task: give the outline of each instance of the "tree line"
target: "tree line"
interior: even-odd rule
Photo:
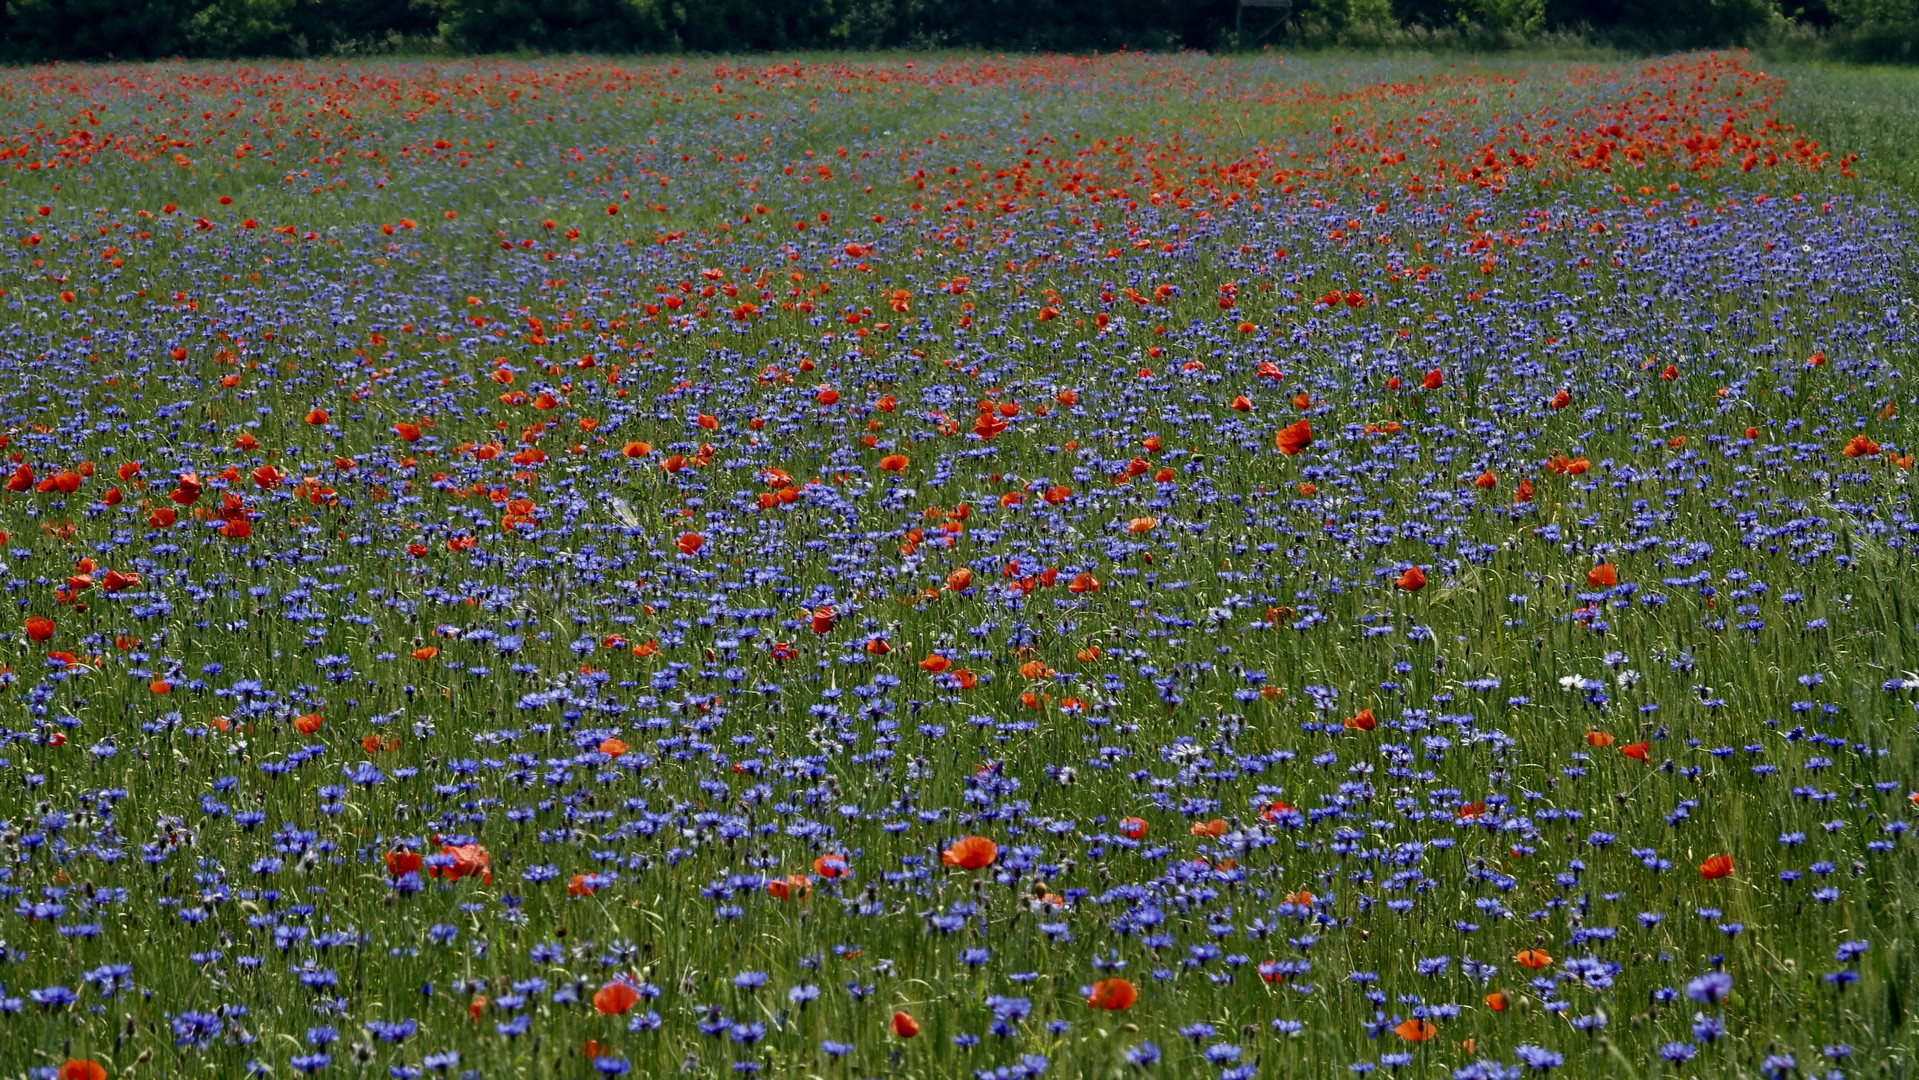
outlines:
[[[2,0],[0,59],[18,62],[186,57],[294,57],[394,53],[620,52],[912,48],[1070,51],[1171,48],[1230,49],[1260,45],[1415,44],[1496,47],[1552,38],[1646,50],[1725,45],[1785,38],[1868,59],[1902,59],[1919,36],[1919,0],[1268,0],[1242,9],[1236,0]]]

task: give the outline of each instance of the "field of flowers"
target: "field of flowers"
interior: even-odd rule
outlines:
[[[1909,209],[1795,124],[1789,85],[1744,54],[1596,65],[1124,55],[1106,57],[404,62],[19,69],[0,74],[0,209],[4,207],[0,579],[12,604],[0,658],[0,1077],[1218,1077],[1911,1077],[1919,1022],[1918,637]]]

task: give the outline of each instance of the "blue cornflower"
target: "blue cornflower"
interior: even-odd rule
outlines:
[[[1732,989],[1732,978],[1728,973],[1721,971],[1712,971],[1688,981],[1685,992],[1687,997],[1694,1002],[1716,1004],[1725,1001]]]
[[[1565,1064],[1563,1054],[1536,1046],[1523,1044],[1515,1048],[1514,1053],[1518,1060],[1534,1072],[1546,1072]]]

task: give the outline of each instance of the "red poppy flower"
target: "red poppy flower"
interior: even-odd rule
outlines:
[[[103,1065],[91,1059],[69,1059],[64,1062],[59,1071],[59,1080],[106,1080],[108,1073]]]
[[[1734,873],[1734,861],[1731,856],[1724,854],[1717,854],[1708,858],[1699,868],[1702,879],[1713,880],[1730,876]]]
[[[430,875],[451,881],[476,874],[481,875],[484,884],[491,885],[490,853],[477,843],[457,846],[443,845],[440,854],[453,857],[453,863],[431,868]]]
[[[1290,456],[1298,454],[1312,444],[1313,440],[1310,422],[1306,420],[1299,420],[1280,429],[1276,437],[1276,447],[1283,455]]]
[[[197,501],[203,489],[197,474],[187,473],[180,476],[173,491],[169,492],[169,498],[178,505],[187,506]]]
[[[769,895],[778,900],[784,901],[793,900],[805,900],[810,893],[811,881],[803,875],[795,874],[780,878],[769,879],[766,884],[766,889]]]
[[[920,1025],[911,1015],[903,1011],[895,1011],[888,1026],[892,1034],[903,1039],[909,1039],[914,1037],[920,1032]]]
[[[989,838],[977,836],[968,836],[956,842],[942,852],[941,858],[944,865],[970,871],[980,869],[990,865],[997,859],[998,849],[997,844]]]
[[[1852,437],[1842,450],[1842,454],[1849,458],[1870,457],[1877,456],[1881,451],[1881,446],[1867,436],[1860,434]]]
[[[1138,995],[1136,988],[1129,980],[1117,977],[1096,982],[1092,987],[1087,999],[1089,1007],[1113,1011],[1122,1011],[1130,1008],[1137,1001]]]
[[[398,878],[408,873],[418,872],[422,868],[424,860],[419,852],[408,850],[394,850],[386,853],[385,860],[387,871],[391,877]]]
[[[56,627],[54,620],[43,616],[30,616],[25,620],[24,627],[29,639],[37,643],[41,643],[51,639],[54,635]]]
[[[1398,588],[1408,591],[1418,591],[1426,585],[1426,576],[1422,568],[1416,565],[1407,569],[1396,579],[1395,584]]]
[[[1530,969],[1538,969],[1553,964],[1553,958],[1543,950],[1533,949],[1522,950],[1515,954],[1515,962]]]
[[[1433,1038],[1437,1032],[1435,1026],[1423,1019],[1413,1018],[1404,1021],[1394,1027],[1395,1034],[1406,1041],[1415,1042],[1422,1042]]]
[[[640,995],[635,988],[623,981],[616,980],[601,987],[593,996],[593,1004],[597,1012],[602,1015],[618,1015],[626,1013],[639,999]]]

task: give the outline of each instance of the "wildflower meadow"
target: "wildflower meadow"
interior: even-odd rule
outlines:
[[[1745,52],[1596,61],[1119,53],[1110,55],[430,60],[57,66],[0,71],[0,454],[0,1014],[0,1077],[705,1078],[1912,1077],[1919,1002],[1919,647],[1911,205],[1852,152],[1802,127],[1793,83]]]

